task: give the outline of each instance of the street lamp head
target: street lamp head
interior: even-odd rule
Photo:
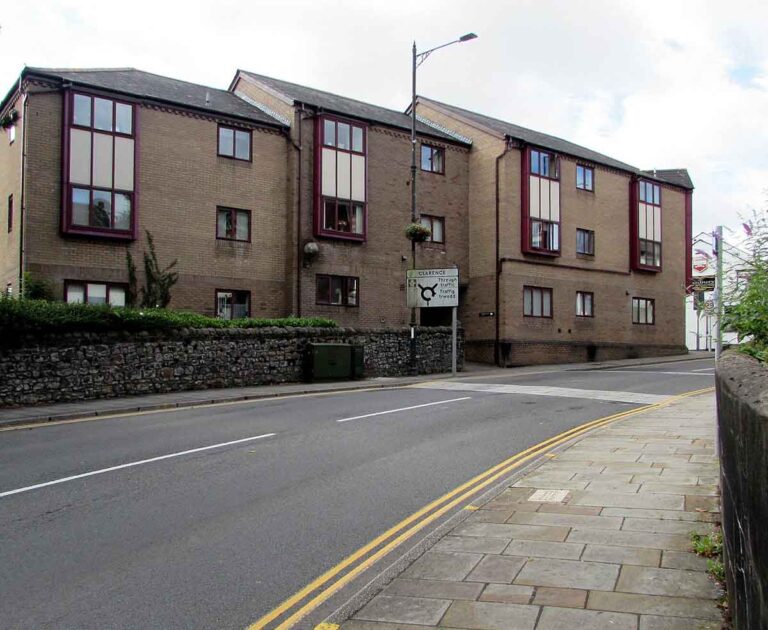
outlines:
[[[469,33],[460,37],[459,40],[460,42],[464,42],[472,40],[478,37],[475,33]]]

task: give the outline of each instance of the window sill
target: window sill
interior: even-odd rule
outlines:
[[[248,164],[252,163],[252,158],[240,158],[232,156],[221,154],[217,154],[217,157],[236,162]]]
[[[549,257],[551,258],[560,257],[561,253],[560,250],[554,250],[538,249],[530,246],[524,250],[524,254],[532,255]]]
[[[131,241],[136,239],[136,234],[134,230],[125,231],[109,230],[85,227],[70,226],[63,229],[62,233],[67,236],[75,236],[118,241]]]
[[[589,254],[578,252],[576,254],[576,258],[583,260],[592,261],[596,260],[595,259],[595,255],[593,254]]]
[[[646,272],[653,273],[658,273],[662,271],[662,266],[654,266],[639,264],[639,263],[634,266],[633,270],[636,271]]]
[[[319,238],[357,242],[366,242],[366,234],[356,234],[352,233],[331,231],[329,230],[315,229],[315,236]]]

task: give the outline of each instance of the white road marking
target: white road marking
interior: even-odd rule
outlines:
[[[709,368],[705,368],[693,370],[693,372],[700,372],[711,371],[715,371],[715,367],[707,367]]]
[[[639,404],[655,404],[670,397],[667,395],[657,395],[622,391],[596,390],[556,387],[512,385],[506,384],[491,384],[456,382],[443,382],[438,381],[412,385],[421,388],[460,391],[475,391],[500,394],[515,394],[603,400]]]
[[[0,498],[34,490],[92,476],[123,469],[142,465],[181,456],[252,441],[274,436],[275,433],[265,434],[207,446],[178,452],[101,469],[37,484],[8,491],[0,492]]]
[[[337,422],[341,423],[359,419],[388,414],[420,408],[431,406],[444,404],[466,400],[470,399],[472,397],[463,397],[454,399],[433,402],[395,409],[356,416],[337,420]]]
[[[710,376],[713,376],[710,374],[702,374],[703,370],[696,370],[687,372],[681,371],[668,371],[646,370],[622,369],[611,370],[605,369],[599,370],[589,370],[590,372],[625,373],[638,373],[651,374],[674,375]]]

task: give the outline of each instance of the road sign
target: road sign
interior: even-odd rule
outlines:
[[[693,291],[710,291],[715,289],[716,284],[716,280],[715,276],[696,276],[692,278],[692,282],[691,287]]]
[[[409,308],[454,307],[458,306],[459,282],[458,269],[454,268],[434,269],[408,270],[406,284],[407,305]]]
[[[709,260],[707,257],[699,254],[693,256],[693,270],[699,273],[703,273],[709,269]]]
[[[716,309],[716,305],[715,300],[709,299],[704,302],[704,311],[706,315],[713,315]]]

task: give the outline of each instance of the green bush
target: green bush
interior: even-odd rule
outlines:
[[[72,304],[35,300],[0,298],[0,337],[7,339],[19,334],[34,333],[91,332],[122,331],[130,332],[168,330],[184,328],[233,328],[238,329],[272,327],[317,327],[332,328],[338,326],[334,321],[322,318],[295,318],[223,320],[188,312],[159,309],[141,309],[115,308],[105,305]]]

